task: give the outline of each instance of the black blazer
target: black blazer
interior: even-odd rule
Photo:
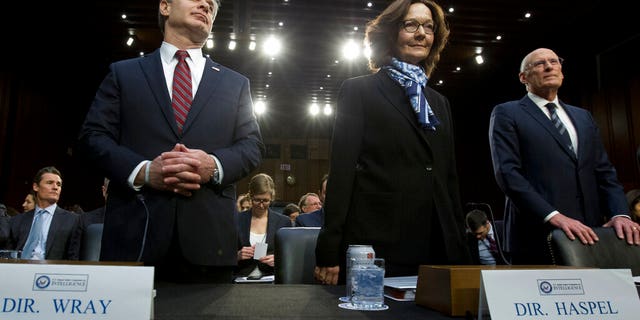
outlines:
[[[57,206],[51,221],[46,242],[45,259],[52,260],[78,260],[81,234],[80,221],[80,215],[76,213],[68,211]],[[33,221],[35,209],[27,212],[19,214],[13,217],[10,222],[10,234],[8,248],[18,250],[23,249],[30,232]]]
[[[372,244],[377,257],[386,258],[387,266],[400,265],[407,267],[409,273],[417,274],[419,264],[456,264],[471,263],[464,237],[463,216],[456,167],[452,119],[448,99],[427,86],[425,93],[428,101],[441,123],[434,132],[422,129],[403,89],[384,72],[345,80],[340,91],[332,141],[331,172],[327,187],[324,224],[318,238],[316,257],[318,266],[344,265],[345,252],[349,244]],[[389,277],[395,273],[388,266]]]
[[[303,213],[297,216],[295,220],[295,227],[322,227],[324,220],[324,208],[308,213]]]
[[[104,223],[101,260],[134,261],[142,251],[142,261],[150,266],[164,260],[173,239],[177,239],[182,256],[191,264],[206,266],[235,266],[237,260],[235,214],[235,182],[246,176],[260,164],[264,147],[252,106],[249,82],[247,78],[207,58],[201,81],[182,131],[178,132],[161,62],[160,49],[148,55],[113,63],[108,74],[100,86],[82,128],[80,138],[86,155],[110,180]],[[204,184],[189,197],[147,188],[137,193],[127,184],[128,177],[140,162],[153,159],[163,152],[171,150],[177,143],[202,150],[219,158],[224,171],[223,180],[220,185]]]
[[[508,102],[495,106],[491,115],[489,136],[495,179],[506,196],[505,211],[505,231],[506,239],[505,250],[511,253],[513,264],[552,264],[546,239],[552,227],[543,220],[548,214],[555,210],[571,218],[576,219],[591,227],[601,226],[607,218],[620,214],[630,214],[623,189],[616,176],[616,170],[609,160],[602,141],[600,132],[590,113],[583,109],[560,102],[570,119],[577,132],[578,141],[577,156],[562,143],[558,132],[549,119],[527,95],[520,100]]]
[[[278,229],[285,227],[291,227],[291,219],[270,209],[268,210],[266,239],[267,247],[267,254],[273,254],[275,250],[275,236]],[[238,251],[243,247],[250,246],[251,209],[238,213],[237,227],[238,233]],[[264,276],[274,274],[274,268],[257,260],[251,259],[238,261],[238,266],[235,272],[237,276],[247,276],[258,265]]]

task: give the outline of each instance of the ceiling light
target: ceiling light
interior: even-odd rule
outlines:
[[[134,44],[134,40],[133,36],[131,36],[127,39],[126,44],[128,46],[132,46],[133,42]]]
[[[206,41],[206,46],[208,49],[212,49],[214,46],[214,42],[212,38],[208,38]]]
[[[250,41],[249,45],[249,49],[250,51],[254,51],[256,47],[256,42],[254,41]]]
[[[281,51],[282,47],[282,45],[281,41],[272,35],[264,42],[263,48],[263,52],[268,55],[272,57],[275,57]]]
[[[228,45],[228,49],[234,51],[237,45],[237,44],[235,40],[230,40]]]
[[[320,110],[318,104],[314,102],[310,105],[309,110],[310,114],[314,116],[318,114],[319,114]]]
[[[476,63],[479,64],[479,65],[484,63],[484,60],[482,55],[477,55],[475,58]]]
[[[333,110],[330,104],[326,103],[328,104],[325,104],[323,111],[324,115],[328,116],[332,114]]]
[[[528,19],[531,18],[532,14],[530,12],[526,12],[524,16],[527,20]]]
[[[267,103],[262,100],[259,100],[255,102],[254,107],[254,112],[257,114],[262,114],[266,112],[267,105],[265,104]]]
[[[342,56],[347,60],[353,60],[360,55],[360,48],[353,39],[349,39],[343,46],[342,51]]]

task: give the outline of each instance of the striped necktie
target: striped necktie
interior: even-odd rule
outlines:
[[[572,151],[575,153],[573,149],[572,143],[566,128],[557,114],[556,111],[557,106],[553,103],[548,103],[544,106],[548,108],[550,115],[550,119],[554,126],[558,131],[561,137],[562,142]]]
[[[186,50],[178,50],[175,55],[178,60],[174,73],[172,89],[172,105],[179,131],[181,132],[192,102],[192,86],[190,69],[186,61],[186,59],[189,55]]]

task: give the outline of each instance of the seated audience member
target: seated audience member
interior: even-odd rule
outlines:
[[[467,230],[469,248],[474,262],[476,264],[490,265],[503,264],[500,256],[498,244],[495,239],[494,229],[485,212],[477,209],[475,209],[466,214],[466,220]]]
[[[55,167],[44,167],[38,171],[34,178],[32,187],[36,195],[36,204],[35,209],[11,218],[8,248],[22,250],[21,258],[41,260],[45,259],[62,260],[78,260],[79,256],[80,228],[80,215],[66,210],[57,205],[62,189],[62,175]]]
[[[5,205],[0,203],[0,249],[5,247],[7,241],[9,237],[9,226],[10,218],[11,218],[8,213],[7,209]]]
[[[636,222],[640,222],[640,189],[633,189],[626,193],[626,198],[629,205],[630,215],[631,213],[631,218]]]
[[[324,220],[324,207],[322,207],[317,210],[310,212],[298,217],[295,222],[295,225],[299,227],[322,227]],[[321,181],[321,188],[319,191],[318,195],[321,202],[324,203],[325,199],[327,182],[328,178],[328,174],[325,174]]]
[[[320,201],[320,197],[315,193],[305,193],[300,199],[298,205],[299,206],[301,210],[301,214],[308,213],[313,211],[318,210],[322,207],[322,202]]]
[[[291,226],[291,219],[268,208],[270,203],[275,197],[276,192],[274,180],[267,174],[261,173],[252,177],[249,183],[249,195],[252,205],[251,209],[239,213],[237,221],[238,235],[238,251],[237,253],[238,265],[234,276],[243,276],[260,277],[274,274],[274,263],[275,235],[278,229]],[[267,243],[267,254],[254,260],[254,254],[257,243]]]
[[[36,200],[35,198],[35,194],[31,190],[25,197],[25,199],[22,205],[23,212],[26,212],[34,209],[35,207]]]
[[[295,225],[296,218],[300,215],[300,208],[294,203],[289,203],[284,207],[283,211],[283,215],[287,216],[291,219],[292,226],[296,226]]]
[[[248,194],[242,194],[238,196],[237,201],[237,210],[238,212],[242,212],[247,210],[251,208],[251,202],[249,197]]]

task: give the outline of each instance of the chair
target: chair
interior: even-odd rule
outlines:
[[[559,265],[613,269],[618,268],[629,268],[634,276],[640,276],[640,246],[628,245],[626,241],[618,238],[613,228],[598,227],[593,229],[600,240],[593,245],[584,245],[577,239],[573,241],[568,238],[561,229],[557,229],[551,232],[547,238],[549,247],[554,264]]]
[[[316,242],[320,229],[319,227],[285,227],[278,230],[275,237],[275,277],[274,284],[314,284],[315,253]]]
[[[87,226],[83,233],[82,237],[80,255],[80,260],[89,261],[99,261],[100,255],[102,234],[103,230],[103,223],[95,223]]]

